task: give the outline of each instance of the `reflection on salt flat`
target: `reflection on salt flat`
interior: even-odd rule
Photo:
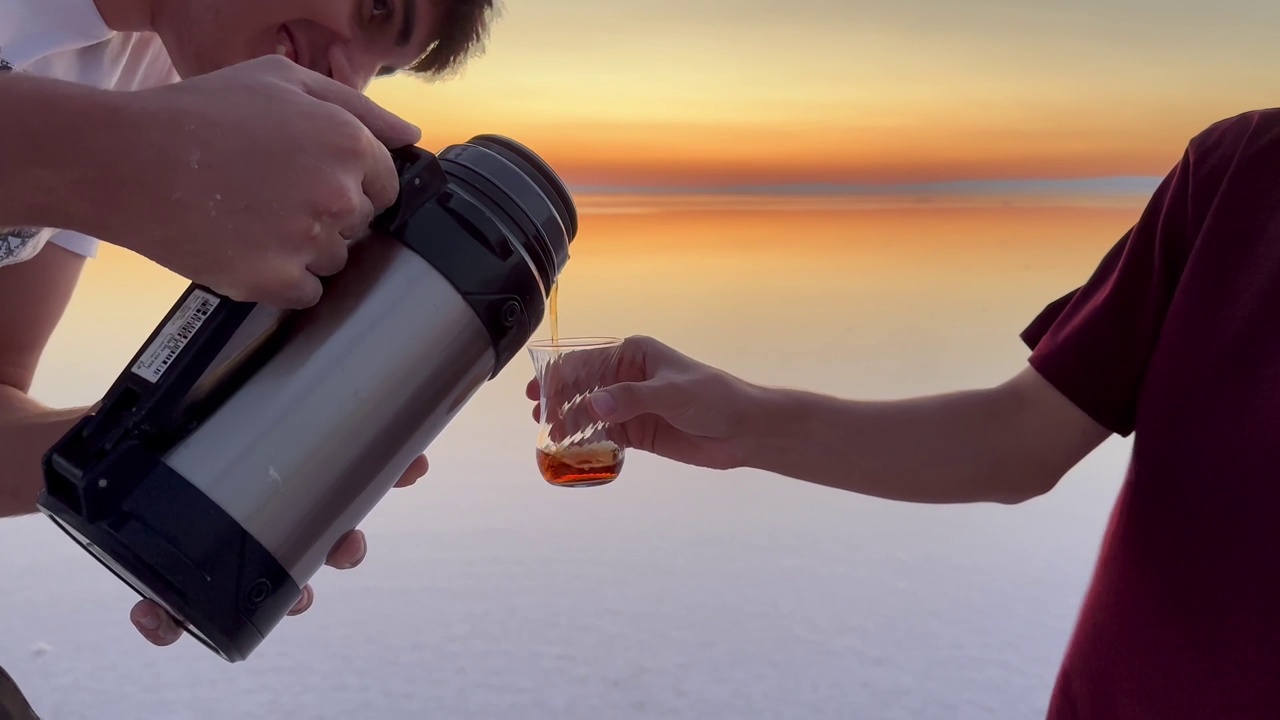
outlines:
[[[394,491],[366,522],[371,554],[359,570],[319,574],[314,608],[286,621],[250,663],[230,667],[189,641],[162,650],[146,646],[127,623],[130,593],[40,518],[0,524],[0,545],[29,553],[0,555],[0,658],[48,718],[396,718],[442,717],[454,720],[943,718],[965,720],[1041,717],[1126,457],[1127,443],[1111,441],[1073,472],[1052,495],[1020,507],[917,507],[872,500],[749,471],[714,473],[631,452],[621,478],[602,489],[570,490],[548,486],[534,467],[535,427],[522,391],[532,364],[520,357],[478,394],[430,449],[431,472],[417,487]],[[948,390],[1001,380],[1025,362],[1017,333],[1040,307],[1081,281],[1135,216],[1141,202],[1010,206],[946,201],[927,206],[826,198],[628,198],[584,196],[582,232],[561,287],[561,331],[570,335],[650,334],[750,379],[868,399]],[[186,283],[128,253],[108,248],[94,261],[43,361],[34,393],[51,404],[90,403],[107,387]],[[620,206],[646,208],[640,215],[594,212]]]

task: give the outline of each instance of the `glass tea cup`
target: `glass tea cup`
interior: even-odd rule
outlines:
[[[611,482],[620,475],[625,455],[623,446],[612,437],[615,431],[611,424],[595,419],[586,400],[592,392],[612,384],[622,339],[609,337],[580,337],[541,340],[530,342],[528,348],[540,388],[540,417],[536,450],[537,464],[544,479],[550,484],[561,487],[595,487]]]

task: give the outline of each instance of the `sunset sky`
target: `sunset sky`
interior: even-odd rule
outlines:
[[[677,186],[796,183],[903,183],[982,179],[1076,178],[1161,175],[1171,166],[1188,137],[1213,120],[1271,104],[1279,62],[1273,38],[1280,29],[1280,5],[1256,0],[1173,2],[1166,0],[985,0],[803,0],[788,3],[754,0],[507,0],[485,53],[459,77],[435,86],[400,77],[378,82],[372,96],[425,128],[425,145],[434,148],[483,132],[506,133],[531,145],[576,185]]]

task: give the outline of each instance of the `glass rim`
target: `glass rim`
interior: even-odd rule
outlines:
[[[529,350],[559,350],[566,349],[571,350],[617,346],[623,342],[623,338],[604,336],[583,336],[579,337],[562,337],[557,339],[545,338],[530,341],[528,345]]]

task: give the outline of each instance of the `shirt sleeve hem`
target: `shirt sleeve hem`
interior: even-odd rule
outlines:
[[[1069,357],[1053,353],[1041,353],[1033,351],[1028,360],[1029,365],[1060,393],[1095,422],[1111,432],[1122,437],[1128,437],[1134,432],[1134,424],[1132,420],[1122,416],[1106,406],[1093,389],[1081,385],[1082,375],[1077,364]]]

